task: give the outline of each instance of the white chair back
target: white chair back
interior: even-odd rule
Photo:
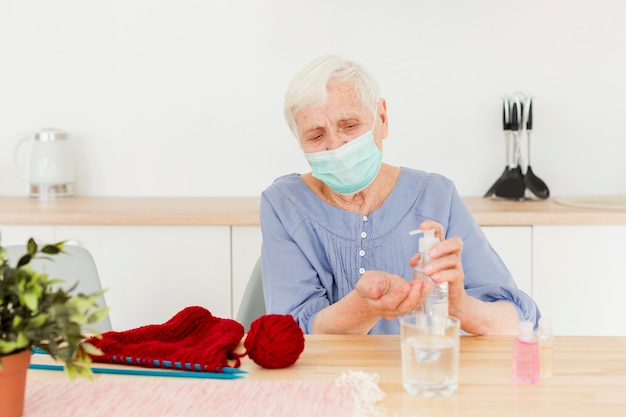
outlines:
[[[240,306],[237,315],[236,320],[244,326],[246,332],[248,331],[252,321],[266,313],[266,309],[263,290],[261,267],[261,260],[259,259],[255,265],[252,272],[248,283],[244,292]]]

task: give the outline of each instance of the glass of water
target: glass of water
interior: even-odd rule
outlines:
[[[457,391],[458,384],[460,322],[456,317],[446,316],[435,316],[419,311],[404,316],[400,319],[401,327],[401,341],[403,386],[406,392],[412,395],[419,394],[428,397],[439,395],[449,396]]]

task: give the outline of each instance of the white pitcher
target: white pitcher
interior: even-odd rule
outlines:
[[[30,137],[20,140],[15,149],[15,158],[18,169],[25,178],[31,197],[43,199],[52,199],[60,197],[74,196],[75,173],[73,160],[67,133],[60,130],[51,128],[41,130]],[[29,144],[26,158],[25,165],[19,163],[18,151],[25,143]],[[23,165],[26,169],[20,169]]]

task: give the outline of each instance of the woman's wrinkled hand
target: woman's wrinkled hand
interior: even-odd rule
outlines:
[[[358,295],[372,313],[389,320],[408,313],[418,308],[422,303],[432,284],[428,282],[420,281],[408,282],[400,276],[380,271],[368,271],[362,275],[357,283],[355,290]]]

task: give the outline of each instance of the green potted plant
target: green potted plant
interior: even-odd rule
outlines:
[[[102,354],[93,346],[84,342],[83,326],[99,322],[107,313],[108,309],[98,306],[96,299],[102,293],[84,294],[74,294],[75,286],[65,290],[60,284],[63,279],[53,279],[46,274],[35,271],[30,264],[32,259],[53,256],[63,251],[64,242],[39,246],[31,237],[27,244],[27,250],[13,266],[9,264],[6,251],[0,244],[0,408],[3,416],[22,416],[26,375],[32,349],[37,347],[63,363],[70,379],[77,377],[91,378],[91,361],[90,354]],[[6,401],[16,401],[18,404],[6,404]]]

